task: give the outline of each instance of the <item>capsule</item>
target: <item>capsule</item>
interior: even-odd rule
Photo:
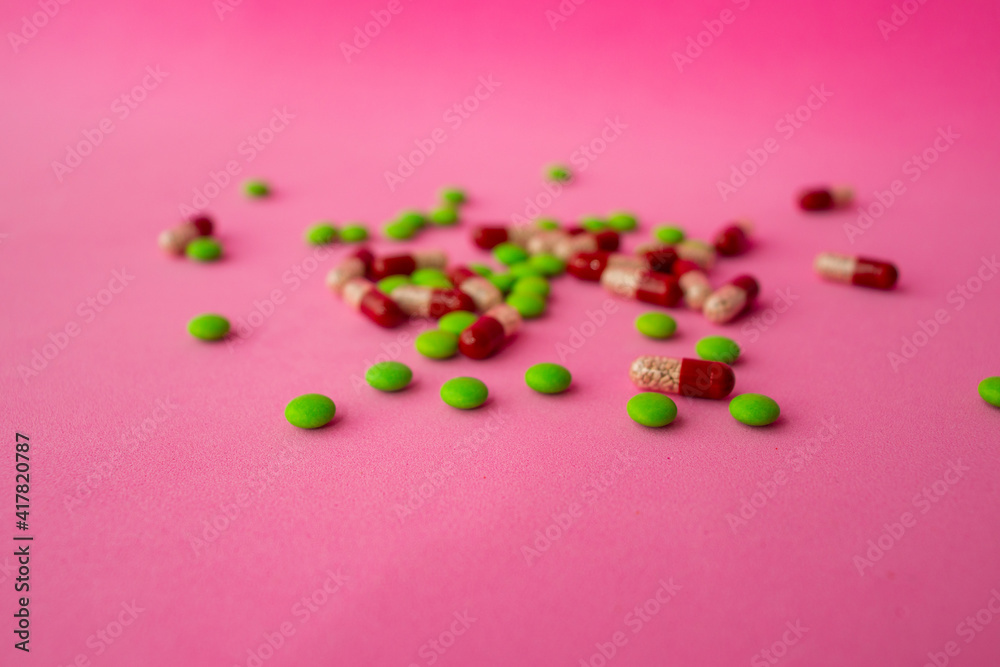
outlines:
[[[752,231],[752,225],[750,222],[741,220],[728,225],[717,234],[714,240],[714,247],[718,254],[725,256],[736,256],[744,253],[750,246],[749,236]]]
[[[447,256],[442,250],[414,250],[412,253],[378,257],[372,262],[370,270],[370,278],[376,281],[391,275],[408,275],[421,268],[431,268],[444,269],[447,262]]]
[[[713,291],[707,276],[696,263],[689,260],[677,260],[673,265],[672,272],[677,278],[684,296],[685,305],[692,310],[702,311],[705,302]]]
[[[748,275],[741,275],[714,291],[704,303],[703,312],[706,318],[713,323],[722,324],[730,321],[749,309],[759,292],[759,286],[756,280]]]
[[[735,384],[735,376],[733,370],[725,363],[685,358],[681,359],[659,356],[641,356],[632,362],[629,373],[631,381],[640,389],[685,395],[686,396],[715,399],[722,399],[730,394]]]
[[[368,272],[374,260],[373,252],[363,247],[357,249],[345,258],[335,267],[329,271],[326,277],[326,286],[335,293],[340,294],[345,284],[351,279],[362,277]]]
[[[673,247],[679,259],[695,262],[701,269],[707,271],[713,267],[716,259],[716,252],[714,248],[703,241],[692,239],[686,239],[675,245],[666,244],[656,241],[644,243],[637,247],[636,253],[641,253]]]
[[[208,216],[200,215],[171,229],[165,230],[158,236],[158,245],[165,251],[174,254],[182,254],[190,242],[199,237],[212,235],[214,224]]]
[[[343,299],[353,308],[361,312],[378,325],[387,328],[398,326],[407,320],[407,316],[393,299],[380,292],[376,287],[374,283],[364,278],[359,277],[348,280],[343,287]]]
[[[397,287],[392,291],[392,299],[406,315],[413,317],[426,317],[437,319],[448,313],[459,310],[472,311],[476,308],[471,297],[458,289],[453,288],[445,289],[413,284],[405,284]]]
[[[683,293],[679,285],[678,278],[672,275],[654,272],[644,268],[626,267],[608,267],[603,273],[600,280],[602,286],[613,293],[647,303],[668,307],[676,305],[683,298]]]
[[[476,228],[473,232],[473,243],[481,249],[489,250],[502,243],[508,242],[525,247],[530,237],[540,231],[533,225],[507,227],[501,226],[483,226]]]
[[[898,278],[898,270],[892,263],[868,258],[846,256],[834,253],[825,252],[818,255],[814,263],[815,269],[821,277],[832,281],[878,289],[888,290],[894,287]]]
[[[519,330],[522,321],[519,312],[504,302],[490,309],[471,325],[462,332],[459,338],[459,349],[462,354],[473,359],[484,359],[496,353],[503,346],[505,342]]]
[[[800,193],[798,201],[800,208],[807,211],[825,211],[847,207],[853,200],[853,190],[848,187],[841,186],[829,188],[825,187],[808,189]]]
[[[606,230],[595,233],[582,233],[574,235],[565,235],[554,244],[550,252],[565,261],[577,253],[585,252],[606,251],[611,252],[617,250],[620,244],[620,235],[616,231]]]
[[[632,267],[664,273],[670,272],[677,257],[675,251],[671,248],[667,247],[636,255],[629,255],[621,253],[613,253],[602,251],[578,253],[572,256],[567,263],[567,272],[581,280],[598,281],[606,268],[611,267]]]
[[[503,294],[492,282],[464,266],[458,266],[448,270],[448,276],[454,285],[472,299],[476,311],[483,312],[502,302]]]

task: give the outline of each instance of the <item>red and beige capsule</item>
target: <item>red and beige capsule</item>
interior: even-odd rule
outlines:
[[[672,248],[680,259],[694,262],[702,269],[706,271],[713,267],[716,259],[716,253],[714,248],[703,241],[692,239],[686,239],[675,245],[670,245],[655,241],[641,244],[635,249],[637,254],[668,248]]]
[[[363,247],[357,249],[345,258],[335,267],[329,271],[326,277],[326,286],[335,293],[340,294],[345,284],[351,279],[363,277],[369,270],[374,260],[373,252]]]
[[[714,242],[715,249],[719,255],[726,256],[736,256],[745,253],[751,244],[749,238],[753,228],[751,223],[745,220],[742,220],[731,223],[724,228],[716,235]]]
[[[716,399],[722,399],[730,394],[735,384],[735,376],[732,369],[725,363],[685,358],[681,359],[659,356],[641,356],[632,362],[629,373],[630,379],[639,389],[677,394],[693,397]]]
[[[630,255],[622,253],[612,253],[603,251],[579,253],[571,257],[567,263],[567,272],[580,280],[598,281],[606,268],[611,267],[628,267],[645,269],[662,273],[670,272],[677,258],[676,253],[670,247],[659,250],[651,251],[637,255]]]
[[[473,359],[484,359],[491,356],[501,349],[505,343],[521,328],[522,320],[518,311],[504,302],[487,311],[461,333],[459,340],[459,351],[464,355]]]
[[[489,250],[502,243],[511,243],[525,247],[531,237],[539,232],[538,228],[532,225],[506,227],[502,226],[480,226],[473,231],[473,243],[481,249]]]
[[[354,309],[364,314],[375,323],[386,328],[391,328],[403,323],[408,319],[406,315],[395,301],[378,290],[375,284],[364,278],[351,278],[343,287],[342,293],[345,301]]]
[[[376,281],[392,275],[408,275],[421,268],[429,268],[444,269],[447,262],[447,256],[443,251],[435,249],[414,250],[410,253],[380,257],[375,258],[371,265],[370,272],[370,277]]]
[[[162,250],[175,254],[183,254],[188,244],[195,239],[204,236],[212,235],[214,224],[208,216],[200,215],[171,229],[165,230],[158,236],[158,243]]]
[[[714,291],[705,302],[703,312],[706,318],[713,323],[720,324],[731,321],[749,308],[759,293],[759,285],[755,279],[748,275],[741,275]]]
[[[800,193],[798,201],[799,207],[807,211],[827,211],[849,206],[853,200],[853,190],[845,186],[832,187],[812,188]]]
[[[566,235],[555,243],[550,252],[565,261],[577,253],[603,251],[613,252],[617,250],[620,244],[620,235],[615,230],[606,230],[601,232],[591,233],[583,233],[572,235]]]
[[[898,280],[898,270],[892,263],[868,258],[847,256],[834,253],[824,252],[817,256],[814,265],[816,272],[823,278],[831,281],[885,290],[892,289]]]
[[[474,303],[476,311],[483,312],[502,302],[503,302],[503,293],[489,280],[464,266],[458,266],[448,270],[448,277],[457,288],[469,296]]]
[[[673,265],[672,272],[677,278],[684,296],[685,305],[692,310],[702,311],[705,303],[712,292],[712,288],[707,276],[696,263],[689,260],[677,260]]]
[[[409,284],[397,286],[392,292],[392,299],[406,315],[413,317],[425,317],[437,319],[448,313],[459,310],[472,311],[476,308],[471,297],[458,289],[454,288],[436,288],[423,285]]]
[[[625,267],[609,267],[605,269],[600,279],[601,284],[609,291],[616,294],[643,302],[661,306],[670,307],[676,305],[684,296],[679,284],[678,278],[672,275],[654,272],[642,267]]]

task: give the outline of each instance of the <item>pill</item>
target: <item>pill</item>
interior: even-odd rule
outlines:
[[[393,291],[391,298],[405,314],[411,317],[427,317],[437,319],[450,312],[461,310],[475,310],[475,304],[469,296],[460,290],[453,288],[443,289],[414,284],[397,286]]]
[[[697,354],[701,359],[709,361],[717,361],[732,365],[738,358],[741,350],[738,344],[734,341],[726,337],[720,336],[707,336],[699,340],[696,344],[695,349]]]
[[[549,394],[555,394],[565,392],[570,386],[572,379],[571,372],[559,364],[551,363],[539,363],[528,368],[525,374],[525,381],[528,387],[540,393]]]
[[[675,319],[666,314],[658,312],[647,312],[639,315],[635,322],[636,329],[645,336],[656,339],[666,339],[672,337],[676,331],[677,325]]]
[[[579,220],[579,226],[585,230],[591,232],[600,232],[610,228],[608,220],[595,216],[585,216]]]
[[[352,252],[335,267],[329,271],[326,277],[326,286],[335,293],[340,294],[345,284],[351,279],[362,277],[368,272],[374,259],[373,253],[365,247],[361,247]]]
[[[526,276],[518,279],[515,283],[512,289],[512,293],[526,292],[535,294],[543,299],[547,298],[550,294],[551,288],[549,281],[542,277],[538,276]]]
[[[419,227],[407,222],[399,221],[394,221],[387,224],[383,229],[385,236],[394,240],[409,240],[419,231]]]
[[[222,248],[220,243],[215,238],[205,236],[194,239],[186,246],[185,251],[188,258],[202,262],[209,262],[214,261],[220,258],[222,254]]]
[[[368,384],[375,389],[386,392],[398,392],[408,386],[412,379],[412,370],[403,363],[396,361],[387,361],[373,364],[366,372],[365,377]]]
[[[546,277],[552,277],[560,275],[566,271],[566,262],[550,253],[539,253],[530,257],[528,261],[531,265],[539,269]]]
[[[423,356],[434,359],[448,359],[454,357],[458,351],[458,335],[447,331],[439,330],[427,330],[418,335],[415,340],[415,348]]]
[[[393,299],[380,292],[372,282],[364,278],[352,278],[345,283],[342,290],[343,299],[353,308],[363,314],[379,326],[390,328],[397,326],[407,320],[407,316],[400,308]]]
[[[736,256],[744,253],[749,248],[750,242],[750,235],[752,231],[752,225],[749,221],[741,220],[729,224],[718,232],[714,240],[714,247],[718,254],[725,256]]]
[[[560,164],[553,164],[545,167],[545,175],[548,180],[559,182],[566,182],[572,179],[572,173],[568,167]]]
[[[427,217],[422,212],[414,210],[406,210],[401,212],[397,217],[396,222],[411,226],[418,230],[427,224]]]
[[[606,251],[612,252],[618,249],[620,242],[620,234],[612,229],[600,232],[572,235],[559,240],[551,250],[552,254],[566,261],[575,254],[583,252]]]
[[[306,230],[305,239],[308,244],[317,246],[326,245],[334,242],[337,238],[337,230],[332,224],[326,223],[317,223]]]
[[[453,311],[442,316],[438,323],[439,329],[452,333],[458,336],[478,319],[478,315],[473,312],[465,311]]]
[[[893,264],[880,260],[842,255],[834,253],[824,252],[817,256],[814,265],[816,272],[823,278],[831,281],[878,289],[888,290],[894,287],[898,278],[898,270]]]
[[[370,266],[370,277],[376,281],[390,275],[408,275],[421,268],[432,268],[443,269],[447,261],[447,256],[443,251],[434,249],[420,249],[408,253],[376,257]]]
[[[448,289],[455,287],[444,271],[438,268],[426,267],[417,269],[410,274],[410,281],[415,284]]]
[[[609,267],[603,273],[600,280],[602,286],[609,291],[624,297],[661,306],[670,307],[676,305],[683,297],[683,293],[679,285],[678,279],[673,275],[653,272],[643,268],[629,267]]]
[[[445,382],[440,389],[440,396],[445,404],[460,409],[472,409],[477,408],[484,404],[488,397],[488,389],[482,381],[469,377],[456,377]]]
[[[733,397],[729,404],[729,412],[739,422],[753,426],[762,426],[772,424],[780,415],[780,408],[774,400],[764,395],[752,393],[745,393]]]
[[[536,227],[526,225],[509,227],[497,226],[483,226],[476,228],[473,232],[473,241],[476,246],[485,250],[490,250],[502,243],[510,242],[516,245],[525,246],[530,238],[539,231]]]
[[[179,255],[183,253],[190,242],[197,238],[211,235],[214,227],[212,220],[203,214],[172,228],[161,232],[158,238],[158,244],[164,251]]]
[[[630,398],[626,406],[628,415],[637,423],[644,426],[657,428],[668,425],[676,419],[677,407],[674,401],[668,397],[654,392],[643,392]]]
[[[518,279],[526,277],[543,277],[544,275],[543,271],[532,264],[527,260],[510,265],[509,270],[510,274]]]
[[[462,332],[459,338],[459,349],[465,356],[475,359],[484,359],[494,354],[519,330],[522,320],[518,311],[513,307],[507,304],[500,304],[488,310],[471,325]]]
[[[225,317],[215,314],[202,314],[191,319],[187,324],[188,332],[194,337],[202,340],[211,341],[215,341],[223,339],[230,332],[230,323]]]
[[[583,280],[598,281],[606,268],[610,266],[633,268],[642,268],[663,273],[669,273],[677,259],[677,255],[673,248],[665,247],[648,251],[635,255],[629,255],[622,253],[611,253],[603,251],[578,253],[570,258],[567,264],[567,271],[573,276]]]
[[[450,226],[458,223],[458,211],[453,205],[447,205],[433,209],[428,215],[428,219],[432,224],[440,226]]]
[[[479,263],[469,263],[467,266],[470,270],[477,274],[481,276],[486,277],[490,276],[493,272],[492,268],[485,264]]]
[[[549,218],[539,218],[535,220],[535,226],[540,230],[555,230],[560,228],[561,226],[557,220]]]
[[[398,287],[402,285],[411,284],[410,276],[400,275],[392,275],[377,281],[376,286],[378,290],[384,294],[391,296],[393,291]]]
[[[810,211],[826,211],[845,207],[851,204],[853,197],[853,190],[848,187],[840,186],[838,187],[824,187],[807,189],[799,194],[798,203],[803,210]]]
[[[441,190],[440,194],[440,198],[443,202],[454,205],[464,204],[467,200],[467,196],[464,190],[456,187],[446,187]]]
[[[541,230],[531,235],[526,239],[525,246],[529,255],[544,254],[555,254],[555,247],[571,236],[568,231],[561,229],[555,229],[553,230]],[[566,258],[559,257],[565,261]]]
[[[978,385],[978,391],[981,397],[988,403],[993,406],[1000,407],[1000,376],[984,378]]]
[[[505,242],[498,245],[493,248],[493,256],[496,261],[507,266],[526,260],[528,256],[527,252],[521,247],[513,243]]]
[[[679,243],[685,239],[685,232],[680,228],[676,226],[665,225],[654,228],[653,233],[654,238],[661,243],[666,244],[674,245]]]
[[[268,196],[271,191],[269,185],[265,182],[261,180],[250,180],[244,183],[244,191],[247,196],[258,198]]]
[[[285,418],[291,424],[300,428],[309,429],[319,428],[328,424],[335,417],[336,407],[333,401],[326,396],[319,394],[304,394],[291,400],[285,407]]]
[[[365,241],[368,237],[368,230],[366,226],[357,223],[344,226],[340,232],[340,238],[343,242],[350,243],[356,243]]]
[[[476,273],[470,267],[456,266],[448,270],[448,277],[457,288],[469,296],[476,306],[468,310],[485,311],[503,301],[503,293],[491,280]]]
[[[494,273],[487,279],[504,294],[510,291],[517,278],[508,272],[502,273]]]
[[[619,232],[630,232],[637,228],[638,222],[635,216],[630,213],[622,211],[612,213],[608,217],[608,222],[611,228]]]
[[[506,303],[516,309],[523,319],[534,319],[539,317],[545,312],[546,306],[545,299],[533,293],[527,292],[518,293],[512,292],[506,299]]]
[[[630,369],[630,379],[640,389],[679,394],[687,396],[715,399],[722,399],[731,392],[735,384],[735,376],[731,368],[723,363],[686,358],[680,359],[661,356],[641,356],[632,362]]]
[[[713,291],[709,279],[697,264],[688,260],[677,260],[673,266],[672,273],[678,277],[679,284],[683,292],[685,305],[689,308],[701,312],[705,302]]]
[[[685,239],[674,246],[679,258],[695,262],[704,270],[710,269],[714,266],[716,258],[716,250],[710,245],[702,241],[694,239]]]
[[[748,275],[741,275],[716,290],[706,299],[703,309],[703,313],[708,320],[717,324],[729,322],[750,308],[759,293],[759,286],[756,280]]]

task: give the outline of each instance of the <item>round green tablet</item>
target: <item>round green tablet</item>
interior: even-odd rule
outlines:
[[[742,423],[753,426],[761,426],[768,425],[777,420],[780,414],[780,408],[774,400],[764,395],[752,393],[745,393],[734,397],[729,404],[729,411],[736,420]]]
[[[530,367],[525,374],[525,380],[528,387],[538,392],[548,394],[562,393],[568,389],[572,380],[571,373],[563,366],[553,363],[540,363]]]
[[[484,264],[480,263],[470,263],[467,265],[469,269],[483,277],[488,277],[492,275],[493,271],[490,267]]]
[[[305,238],[308,244],[318,246],[333,243],[337,238],[337,229],[332,225],[328,223],[317,223],[306,230]]]
[[[340,232],[340,239],[345,242],[352,243],[362,242],[368,239],[368,230],[366,226],[359,224],[351,224],[343,227]]]
[[[429,213],[428,218],[431,223],[441,226],[450,226],[458,223],[458,210],[453,206],[447,205],[434,209]]]
[[[588,216],[580,219],[579,223],[581,227],[591,232],[598,232],[603,231],[609,228],[609,223],[604,219],[594,216]]]
[[[529,276],[533,276],[540,277],[544,275],[542,270],[538,268],[529,261],[522,261],[514,264],[510,265],[509,270],[510,274],[517,278],[521,278]]]
[[[487,277],[501,292],[506,293],[510,291],[517,278],[508,272],[502,273],[493,273]]]
[[[401,362],[393,361],[375,363],[366,371],[365,378],[369,385],[378,390],[388,392],[398,392],[408,386],[412,379],[412,372],[410,368]]]
[[[715,361],[730,364],[736,361],[740,354],[740,347],[736,342],[726,337],[720,336],[709,336],[701,339],[697,342],[695,347],[697,355],[702,359],[710,361]]]
[[[438,322],[439,329],[453,334],[457,336],[461,334],[465,329],[476,321],[479,316],[474,313],[466,311],[453,311],[441,317]]]
[[[685,239],[685,233],[681,228],[674,226],[658,226],[653,231],[653,235],[659,242],[672,245],[679,243]]]
[[[514,244],[508,243],[501,243],[493,248],[493,257],[500,263],[509,266],[528,259],[528,254],[524,249]]]
[[[469,377],[457,377],[445,382],[441,387],[440,394],[443,401],[450,406],[461,409],[474,409],[482,405],[488,399],[488,389],[482,381]]]
[[[635,216],[627,212],[619,211],[608,216],[608,222],[611,228],[620,232],[627,232],[632,231],[637,228],[638,223]]]
[[[511,292],[515,294],[525,292],[534,294],[544,299],[548,297],[550,293],[550,284],[545,278],[538,276],[526,276],[518,279],[514,284]]]
[[[676,331],[677,325],[673,317],[660,312],[651,311],[644,313],[637,318],[635,322],[636,329],[645,336],[656,339],[666,339],[672,337]]]
[[[572,177],[572,173],[568,167],[558,164],[546,166],[545,175],[549,180],[561,182],[569,181]]]
[[[244,183],[244,190],[247,195],[251,197],[264,197],[270,195],[270,187],[266,182],[259,180],[251,180]]]
[[[395,240],[410,240],[416,233],[419,229],[411,223],[400,221],[395,221],[387,224],[384,228],[384,234],[389,238]]]
[[[645,392],[634,395],[627,403],[627,413],[635,422],[648,427],[661,427],[673,422],[677,414],[677,407],[674,401],[665,395],[654,392]]]
[[[333,418],[337,409],[334,403],[330,398],[320,394],[304,394],[291,400],[285,407],[285,418],[292,425],[306,429],[314,429],[327,425]]]
[[[215,314],[202,314],[191,319],[187,325],[188,331],[191,335],[202,340],[211,341],[219,340],[225,337],[230,331],[230,323],[225,317]]]
[[[995,377],[988,377],[981,381],[978,386],[978,391],[981,397],[988,403],[994,406],[1000,407],[1000,376]]]
[[[222,248],[219,242],[215,239],[211,237],[200,237],[193,240],[187,245],[185,250],[187,257],[194,260],[204,262],[214,261],[220,258],[222,253]]]
[[[561,225],[557,220],[549,218],[539,218],[535,220],[535,224],[538,229],[550,231],[560,229]]]
[[[416,337],[415,346],[418,352],[423,356],[434,359],[447,359],[455,356],[458,351],[458,335],[448,331],[440,330],[429,330],[423,332]]]
[[[414,284],[447,289],[454,287],[452,283],[448,278],[444,271],[440,269],[428,267],[417,269],[410,275],[410,279]]]
[[[426,225],[427,219],[425,215],[419,211],[415,210],[404,210],[397,216],[396,221],[410,225],[418,229]]]
[[[467,196],[464,190],[454,187],[446,187],[440,191],[440,199],[448,204],[457,205],[465,203],[467,200]]]
[[[541,253],[531,256],[528,261],[531,265],[537,268],[546,276],[557,276],[562,274],[566,268],[566,263],[558,257],[549,253]]]
[[[402,285],[409,284],[411,283],[409,276],[403,275],[392,275],[382,279],[376,283],[377,289],[385,295],[390,295],[393,290]]]
[[[518,311],[522,318],[527,319],[533,319],[539,317],[544,313],[546,306],[545,300],[537,295],[529,292],[524,292],[520,293],[511,293],[506,299],[506,303]]]

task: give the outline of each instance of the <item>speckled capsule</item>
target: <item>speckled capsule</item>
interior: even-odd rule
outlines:
[[[558,240],[550,250],[546,249],[539,252],[550,252],[559,258],[565,261],[577,253],[601,251],[616,251],[620,244],[620,234],[612,229],[599,232],[593,233],[588,232],[566,236]]]
[[[489,280],[465,266],[456,266],[448,270],[448,277],[457,288],[469,296],[475,304],[475,308],[468,309],[483,312],[503,302],[503,293]]]
[[[507,340],[520,329],[522,319],[518,311],[511,306],[503,303],[490,309],[459,335],[459,351],[464,355],[473,359],[484,359],[491,356],[501,349]]]
[[[158,236],[158,244],[164,251],[174,254],[183,254],[188,244],[193,240],[199,237],[212,235],[214,225],[211,219],[204,215],[200,215],[171,229],[165,230]]]
[[[722,399],[729,395],[735,386],[735,376],[732,369],[725,363],[685,358],[673,358],[661,356],[641,356],[634,360],[630,366],[629,375],[632,382],[641,389],[711,399]]]
[[[868,258],[846,256],[834,253],[824,252],[817,256],[814,266],[817,273],[823,278],[831,281],[884,290],[893,289],[898,279],[898,270],[892,263]]]
[[[684,239],[679,243],[671,245],[656,241],[640,244],[636,249],[637,254],[668,248],[672,248],[676,252],[679,259],[695,262],[703,270],[708,271],[714,266],[716,259],[716,251],[712,246],[702,241],[693,239]]]
[[[474,310],[475,305],[471,297],[458,289],[445,289],[413,284],[404,284],[395,288],[392,293],[392,299],[406,315],[413,317],[426,317],[437,319],[448,313],[461,310],[466,311]]]
[[[854,196],[851,188],[843,186],[836,187],[824,187],[807,189],[800,193],[798,200],[799,207],[807,211],[826,211],[845,207],[851,204]]]
[[[611,267],[630,267],[643,268],[653,271],[664,273],[670,273],[677,256],[673,248],[664,248],[635,255],[629,255],[622,253],[612,253],[603,251],[578,253],[570,258],[567,263],[567,272],[581,280],[598,281],[606,268]]]
[[[706,318],[713,323],[720,324],[731,321],[744,312],[750,307],[759,293],[759,286],[756,280],[748,275],[741,275],[716,290],[709,296],[704,305],[703,312]]]
[[[712,293],[712,288],[707,276],[698,265],[689,260],[677,260],[672,267],[672,273],[678,277],[678,281],[684,296],[685,305],[690,309],[702,312],[705,302]]]
[[[535,225],[513,226],[508,227],[496,225],[498,226],[480,226],[473,231],[472,240],[477,247],[489,250],[502,243],[511,243],[525,247],[531,237],[540,231]]]
[[[718,254],[724,256],[736,256],[745,253],[750,245],[750,235],[753,229],[752,225],[749,221],[741,220],[729,224],[718,232],[714,240],[714,247]]]
[[[410,253],[378,257],[372,262],[370,270],[370,278],[376,281],[391,275],[408,275],[421,268],[429,268],[444,269],[447,262],[447,256],[443,251],[435,249],[414,250]]]
[[[668,307],[676,305],[684,296],[679,284],[678,278],[672,275],[654,272],[644,268],[626,267],[609,267],[603,273],[600,280],[603,287],[613,293],[647,303]]]
[[[364,314],[375,323],[386,328],[391,328],[401,324],[407,320],[407,316],[393,299],[381,293],[372,282],[364,278],[351,278],[343,287],[342,294],[345,301],[353,308]]]
[[[326,286],[337,295],[341,293],[345,284],[351,279],[363,277],[368,272],[374,259],[373,253],[363,246],[354,251],[345,258],[335,267],[329,271],[326,277]]]

